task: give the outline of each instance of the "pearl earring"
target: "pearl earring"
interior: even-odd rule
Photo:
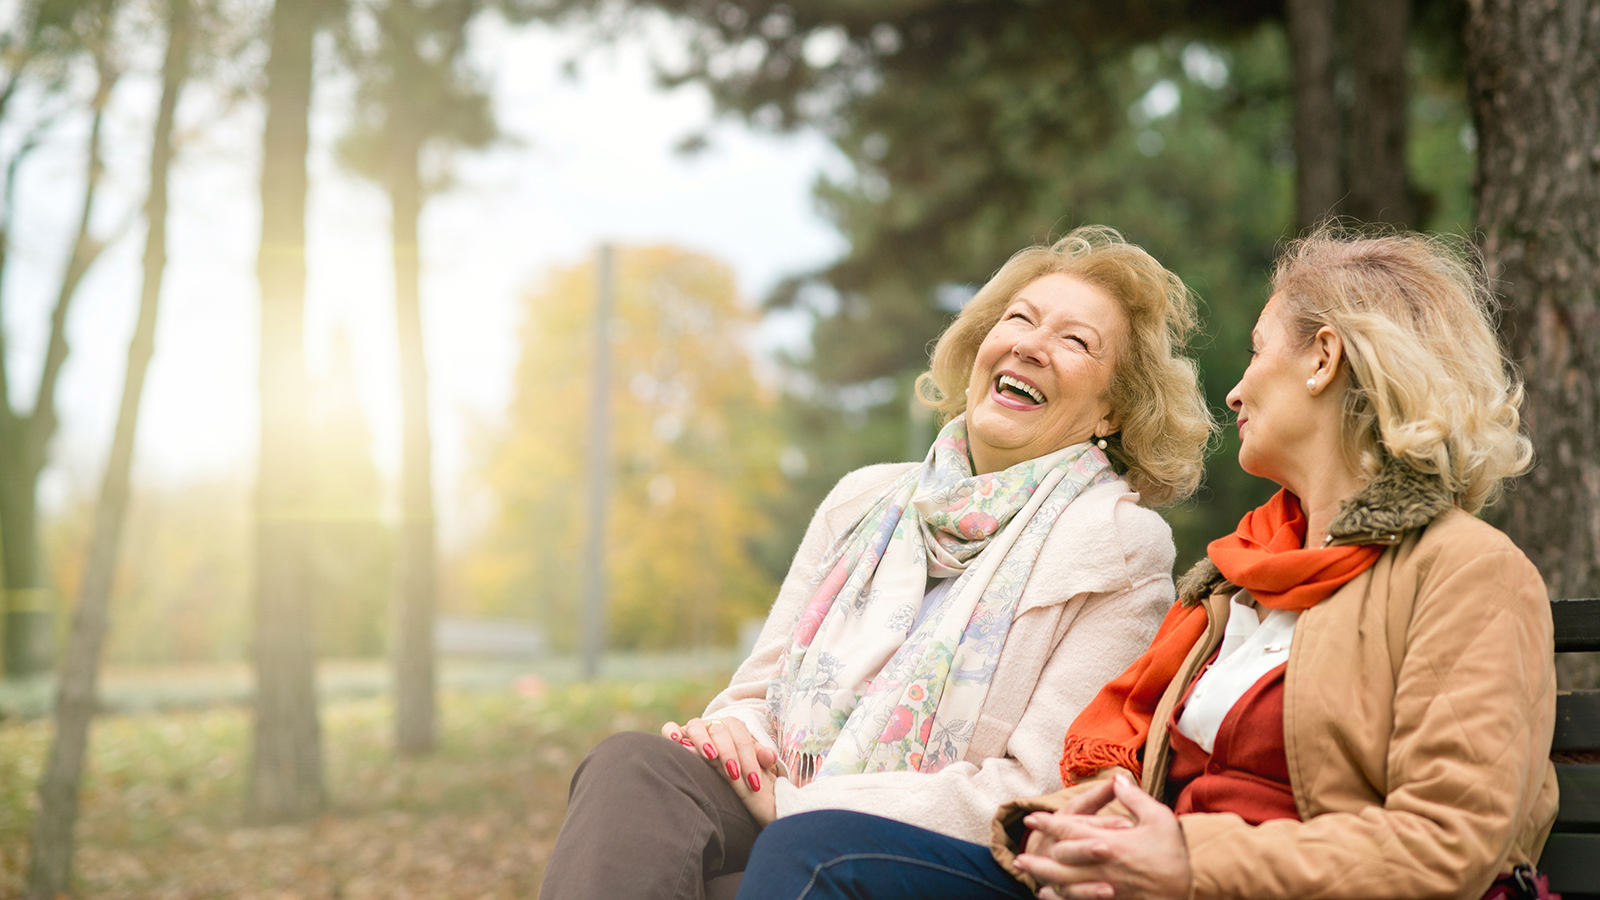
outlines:
[[[1307,378],[1306,385],[1309,391],[1315,394],[1316,388],[1316,378]]]
[[[1099,449],[1103,450],[1107,448],[1107,442],[1103,437],[1097,440],[1097,445]]]

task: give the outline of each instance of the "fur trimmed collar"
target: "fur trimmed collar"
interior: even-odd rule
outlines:
[[[1332,545],[1377,544],[1398,544],[1406,533],[1421,529],[1456,504],[1438,476],[1420,472],[1391,458],[1379,472],[1343,504],[1328,530]],[[1235,589],[1221,574],[1209,558],[1201,558],[1176,584],[1179,602],[1191,607],[1218,590]]]

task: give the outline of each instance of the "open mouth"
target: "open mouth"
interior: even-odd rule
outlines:
[[[1035,405],[1043,405],[1046,401],[1044,395],[1038,389],[1016,377],[1004,373],[996,379],[995,388],[998,393],[1024,403]]]

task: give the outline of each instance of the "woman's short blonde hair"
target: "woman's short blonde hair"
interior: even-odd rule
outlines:
[[[1118,346],[1108,396],[1120,430],[1108,438],[1108,452],[1117,468],[1148,504],[1157,505],[1185,498],[1197,489],[1203,473],[1204,456],[1218,428],[1199,388],[1198,366],[1181,354],[1198,325],[1194,296],[1178,277],[1111,228],[1084,225],[1052,244],[1031,246],[1014,254],[965,306],[936,342],[929,369],[916,381],[919,399],[949,419],[965,411],[967,386],[980,344],[1022,288],[1047,275],[1063,274],[1097,286],[1117,302],[1128,322],[1128,333]]]
[[[1504,480],[1528,470],[1532,459],[1531,441],[1519,430],[1523,388],[1496,336],[1497,306],[1478,257],[1464,240],[1405,233],[1358,233],[1329,224],[1292,243],[1276,263],[1271,281],[1276,302],[1281,303],[1290,333],[1308,344],[1321,327],[1331,328],[1343,342],[1350,383],[1344,402],[1346,451],[1368,476],[1376,473],[1388,456],[1441,478],[1462,509],[1473,513],[1499,496]]]

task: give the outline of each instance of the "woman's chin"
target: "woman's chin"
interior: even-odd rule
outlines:
[[[1239,455],[1239,466],[1247,474],[1267,480],[1282,486],[1283,484],[1279,471],[1276,467],[1270,465],[1257,454],[1251,453],[1246,449],[1242,449]]]

